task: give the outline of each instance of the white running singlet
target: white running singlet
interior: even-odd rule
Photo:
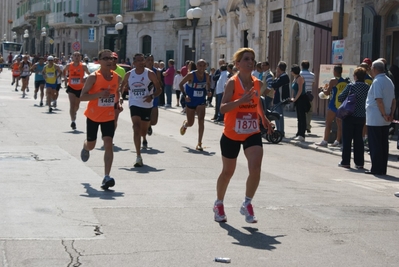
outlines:
[[[129,106],[134,106],[144,108],[153,108],[153,101],[149,102],[144,102],[144,97],[153,94],[153,85],[151,81],[148,76],[148,70],[149,69],[145,68],[143,74],[137,74],[133,68],[128,79],[129,93]]]

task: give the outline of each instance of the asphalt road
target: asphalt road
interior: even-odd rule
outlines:
[[[276,145],[265,142],[261,184],[253,201],[255,213],[259,220],[258,224],[247,224],[238,210],[243,199],[247,170],[245,157],[240,153],[235,174],[228,188],[225,205],[228,222],[223,224],[214,222],[212,208],[215,197],[215,183],[221,169],[221,161],[219,143],[222,127],[210,121],[212,110],[208,109],[204,140],[204,152],[195,151],[197,136],[196,124],[182,137],[178,131],[184,118],[176,108],[160,111],[159,123],[154,128],[154,134],[148,138],[150,149],[143,151],[144,168],[134,168],[135,154],[132,138],[132,129],[127,106],[121,116],[114,141],[115,147],[114,162],[111,175],[117,180],[112,191],[105,192],[100,188],[103,172],[103,152],[100,139],[87,163],[80,162],[80,152],[85,136],[85,119],[82,114],[87,103],[82,103],[78,114],[77,131],[70,130],[69,105],[65,89],[61,89],[57,110],[51,114],[33,98],[33,78],[30,84],[30,91],[25,99],[10,86],[11,74],[6,69],[0,76],[0,200],[0,267],[73,266],[220,266],[212,260],[216,257],[231,257],[231,266],[397,266],[399,261],[399,198],[392,196],[399,188],[397,162],[390,162],[389,175],[382,177],[370,176],[354,169],[346,170],[336,167],[340,159],[335,153],[321,153],[308,146],[296,146],[284,141]],[[292,129],[296,119],[287,118],[287,129]]]

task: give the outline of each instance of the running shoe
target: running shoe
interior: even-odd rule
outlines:
[[[101,188],[105,190],[108,190],[109,187],[113,187],[115,184],[115,180],[109,176],[107,175],[106,175],[103,180],[102,183]]]
[[[87,149],[82,148],[81,153],[81,159],[83,162],[87,162],[90,156],[90,151],[86,150]]]
[[[25,98],[26,95],[25,92],[23,92],[22,97],[23,98]]]
[[[40,105],[41,108],[43,106],[43,102],[41,100]]]
[[[16,82],[12,82],[11,85],[14,85],[15,83]]]
[[[76,128],[76,123],[75,122],[71,122],[70,128],[71,127],[74,131]]]
[[[28,86],[26,90],[27,90],[28,93],[29,91],[29,87]]]
[[[240,212],[240,213],[245,216],[245,221],[248,223],[257,223],[257,220],[254,214],[253,207],[251,203],[246,204],[244,201],[241,207]]]
[[[198,143],[197,147],[196,145],[196,150],[201,151],[203,151],[202,144],[203,143]]]
[[[224,206],[221,202],[220,204],[215,204],[213,208],[214,214],[214,220],[217,222],[227,222],[227,218],[224,211]]]
[[[136,164],[135,162],[134,167],[142,167],[143,165],[143,161],[141,156],[137,156],[136,160]]]
[[[338,166],[338,167],[347,168],[345,169],[350,169],[350,165],[347,165],[339,163]]]
[[[148,147],[148,141],[147,140],[143,140],[142,144],[142,148],[145,149],[149,148]]]
[[[186,133],[186,129],[188,128],[185,127],[186,121],[185,119],[184,121],[181,128],[180,127],[180,131],[181,135],[184,135]]]
[[[18,92],[18,90],[19,89],[15,88],[15,91]]]
[[[151,136],[153,132],[152,128],[150,125],[147,131],[148,136]]]
[[[399,192],[394,193],[395,196],[398,197],[399,197]]]
[[[52,110],[51,106],[49,106],[49,113],[52,113],[53,109]]]
[[[327,147],[328,146],[328,142],[324,140],[323,140],[319,143],[315,143],[316,146]]]
[[[293,140],[301,142],[304,142],[305,140],[305,138],[299,135],[294,138],[293,139]]]
[[[37,97],[37,92],[35,92],[34,94],[34,98],[36,101]]]
[[[333,142],[334,143],[329,146],[336,147],[340,146],[340,143],[336,140]]]

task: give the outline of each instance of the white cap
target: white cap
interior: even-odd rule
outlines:
[[[48,61],[53,60],[54,60],[54,57],[52,56],[48,56],[47,59]]]

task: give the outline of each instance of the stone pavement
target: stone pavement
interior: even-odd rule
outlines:
[[[299,142],[292,139],[291,137],[295,137],[297,130],[297,120],[295,111],[289,111],[288,106],[287,106],[284,114],[285,118],[285,126],[286,138],[283,138],[282,142],[287,143],[304,148],[319,152],[328,153],[336,156],[341,157],[341,147],[333,147],[329,145],[328,147],[323,147],[317,146],[314,144],[319,142],[323,139],[325,126],[325,120],[323,117],[313,116],[311,126],[312,124],[311,133],[306,134],[305,142]],[[388,167],[399,169],[399,151],[396,146],[397,146],[397,136],[393,136],[389,142],[389,156]],[[214,122],[210,119],[214,116],[214,108],[209,106],[206,110],[206,114],[205,121]],[[369,155],[365,151],[365,163],[371,163]],[[175,112],[180,112],[182,108],[175,107],[167,110]],[[336,165],[341,161],[338,157],[336,162],[332,163]],[[353,153],[352,156],[352,160],[351,164],[353,164]],[[224,125],[219,123],[222,127]],[[365,166],[366,170],[368,168]]]

